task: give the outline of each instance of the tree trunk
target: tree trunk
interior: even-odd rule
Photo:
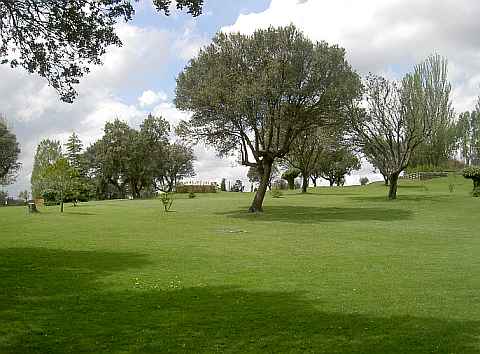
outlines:
[[[290,178],[288,179],[287,180],[289,190],[294,190],[295,188],[295,179]]]
[[[314,187],[317,187],[317,179],[315,177],[311,177],[312,183]]]
[[[307,193],[307,190],[309,182],[309,178],[304,176],[303,175],[302,189],[302,193]]]
[[[273,163],[273,160],[265,160],[265,158],[262,162],[263,166],[263,174],[260,183],[249,211],[253,213],[256,212],[263,212],[263,202],[269,182]]]
[[[60,203],[60,212],[63,213],[64,211],[64,205],[63,198]]]
[[[386,175],[382,174],[382,175],[384,179],[384,185],[387,186],[389,185],[389,179],[388,175]]]
[[[334,185],[334,180],[333,179],[329,179],[330,188],[331,187],[335,186]]]
[[[390,174],[389,179],[390,185],[388,197],[389,200],[395,200],[397,197],[397,188],[398,184],[399,172],[394,173]]]

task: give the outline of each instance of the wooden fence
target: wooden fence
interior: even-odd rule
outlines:
[[[435,178],[444,177],[448,177],[448,172],[415,172],[413,173],[404,173],[404,174],[401,178],[405,179],[416,180],[427,180]]]

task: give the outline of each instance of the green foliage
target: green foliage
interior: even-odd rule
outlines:
[[[301,171],[297,168],[290,168],[287,170],[281,175],[282,179],[286,180],[288,184],[289,189],[293,190],[294,188],[295,190],[295,177],[296,179],[299,175],[300,177]]]
[[[361,182],[359,183],[363,186],[366,186],[368,184],[369,180],[367,177],[361,177],[359,181]]]
[[[472,179],[480,179],[480,166],[469,166],[463,169],[463,175],[465,178]]]
[[[480,197],[480,187],[476,187],[472,192],[472,196],[475,197]]]
[[[32,197],[37,198],[42,196],[44,191],[49,187],[44,185],[43,177],[49,167],[57,162],[63,156],[60,142],[47,139],[43,139],[37,147],[36,153],[34,157],[34,163],[32,172],[31,177],[31,183]]]
[[[369,75],[364,82],[366,108],[358,106],[356,112],[352,113],[352,120],[350,125],[353,135],[355,145],[361,148],[366,157],[382,174],[389,182],[390,186],[388,194],[390,199],[396,199],[397,191],[397,180],[399,175],[411,162],[411,158],[419,146],[436,146],[435,138],[442,127],[449,125],[444,129],[450,129],[452,111],[450,101],[450,94],[451,88],[447,76],[447,60],[437,55],[432,55],[423,62],[415,67],[412,73],[405,75],[401,82],[390,81],[379,76]],[[437,155],[441,157],[446,150],[442,142]],[[433,163],[437,163],[436,157]]]
[[[280,189],[274,188],[272,189],[271,189],[270,193],[272,198],[280,198],[283,196],[283,192]]]
[[[6,185],[14,182],[17,173],[20,168],[20,163],[18,162],[18,158],[20,153],[20,149],[15,134],[12,133],[8,127],[5,119],[0,114],[0,185]]]
[[[472,179],[473,183],[473,189],[472,194],[475,198],[476,197],[480,196],[480,166],[467,166],[463,171],[463,176],[468,179]]]
[[[82,76],[89,72],[92,64],[101,64],[101,57],[106,52],[106,48],[112,45],[121,47],[122,43],[116,32],[116,25],[119,20],[130,21],[135,13],[133,5],[136,1],[130,0],[73,1],[67,2],[60,0],[43,1],[31,0],[16,0],[14,1],[0,1],[0,64],[8,64],[12,67],[21,67],[31,73],[35,73],[46,78],[49,84],[58,91],[62,100],[66,102],[72,102],[77,94],[73,86],[77,84]],[[187,8],[189,13],[198,16],[201,12],[203,0],[177,0],[176,5],[178,9]],[[154,0],[153,3],[158,11],[162,11],[168,15],[172,0]]]
[[[224,178],[222,178],[220,188],[221,191],[224,192],[226,191],[226,179]]]
[[[321,154],[318,162],[315,167],[319,176],[329,181],[331,187],[335,184],[338,186],[342,186],[345,182],[345,176],[350,174],[352,171],[360,169],[361,165],[357,156],[352,152],[350,147],[346,147],[341,141],[335,140],[329,145],[325,147]]]
[[[178,133],[194,141],[200,140],[212,146],[223,156],[238,152],[242,164],[246,166],[256,166],[263,175],[269,171],[273,163],[287,154],[296,137],[306,130],[329,125],[341,124],[347,117],[346,113],[353,100],[359,98],[361,90],[361,81],[346,60],[343,48],[323,42],[313,42],[292,25],[287,27],[260,29],[251,35],[218,33],[210,45],[203,49],[196,58],[192,60],[178,78],[175,103],[178,109],[195,113],[190,120],[181,124]],[[261,211],[268,178],[263,178],[249,211]]]
[[[196,198],[196,194],[193,192],[189,192],[188,194],[188,198],[191,199],[192,199]]]

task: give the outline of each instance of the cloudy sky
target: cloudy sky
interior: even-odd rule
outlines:
[[[104,65],[96,68],[78,86],[79,98],[72,104],[61,103],[55,91],[48,87],[42,79],[0,64],[0,112],[5,114],[21,145],[21,160],[23,167],[16,184],[5,188],[13,195],[28,188],[34,153],[37,143],[45,137],[65,141],[74,130],[87,145],[101,137],[105,122],[117,118],[128,121],[131,126],[137,126],[149,112],[162,115],[173,124],[189,117],[185,113],[177,111],[172,103],[176,76],[201,47],[207,44],[217,31],[250,33],[256,29],[293,23],[303,30],[313,40],[324,40],[346,47],[350,63],[361,74],[373,72],[397,79],[432,52],[436,52],[449,58],[450,79],[454,87],[452,99],[457,112],[472,109],[480,90],[480,2],[476,0],[268,0],[205,0],[204,14],[196,19],[176,11],[169,18],[154,12],[150,0],[142,0],[138,5],[135,20],[119,26],[118,31],[124,43],[123,48],[111,48],[104,58]],[[216,157],[215,152],[202,147],[196,147],[196,170],[198,180],[214,181],[225,177],[229,179],[245,178],[245,169],[231,160],[222,160]],[[371,168],[367,167],[349,180],[352,184],[358,180],[358,176],[371,172]]]

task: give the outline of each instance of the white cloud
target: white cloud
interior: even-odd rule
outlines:
[[[346,48],[348,57],[355,69],[364,74],[370,72],[398,75],[410,70],[416,64],[432,53],[436,52],[449,58],[450,62],[450,77],[454,87],[454,103],[459,111],[471,109],[480,91],[478,74],[480,70],[480,38],[478,34],[480,27],[480,2],[469,0],[374,0],[364,1],[352,0],[324,1],[272,0],[269,8],[263,12],[239,16],[235,24],[222,29],[226,32],[252,33],[255,29],[294,24],[301,29],[313,40],[325,40],[331,43],[336,43]]]
[[[138,99],[139,102],[141,107],[147,107],[157,103],[160,101],[166,101],[168,97],[167,97],[166,93],[162,92],[162,91],[159,92],[155,92],[151,90],[147,90],[142,93],[142,94]]]

